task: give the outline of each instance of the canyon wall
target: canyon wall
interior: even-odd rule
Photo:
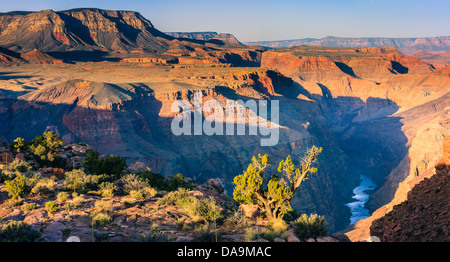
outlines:
[[[336,136],[340,147],[349,157],[349,176],[359,176],[362,172],[370,177],[377,185],[366,206],[373,213],[372,217],[363,220],[346,230],[352,230],[348,234],[352,240],[367,240],[371,222],[377,217],[381,217],[395,205],[404,201],[408,192],[419,181],[433,174],[434,166],[441,156],[441,150],[444,137],[449,133],[449,103],[450,79],[446,68],[436,70],[418,59],[401,54],[394,48],[342,48],[320,47],[297,47],[295,48],[283,48],[263,53],[261,64],[292,78],[297,85],[297,89],[305,96],[318,102],[323,113]]]
[[[293,82],[280,74],[269,70],[259,70],[248,74],[234,74],[228,84],[242,83],[234,88],[221,85],[206,89],[200,86],[196,88],[170,92],[154,91],[151,84],[110,84],[81,80],[73,80],[27,94],[19,99],[0,99],[0,121],[4,123],[0,135],[10,142],[16,137],[22,137],[29,140],[46,130],[55,130],[62,136],[65,143],[84,142],[93,146],[103,153],[120,155],[126,157],[130,163],[137,161],[143,162],[155,172],[167,175],[179,173],[193,178],[200,183],[210,178],[220,178],[224,183],[225,188],[230,196],[234,187],[232,183],[234,176],[241,174],[250,162],[251,157],[258,154],[269,154],[275,170],[279,161],[290,154],[296,163],[308,147],[315,145],[325,148],[318,161],[319,172],[304,183],[292,202],[292,206],[301,212],[325,215],[332,231],[344,228],[350,215],[349,211],[341,207],[346,203],[357,181],[347,177],[346,157],[339,147],[317,103],[308,99],[299,99]],[[193,96],[196,91],[201,92],[204,101],[215,99],[225,106],[226,100],[278,100],[280,105],[279,142],[273,147],[261,147],[262,134],[248,136],[248,125],[246,135],[227,135],[175,136],[171,129],[171,123],[176,113],[171,111],[172,104],[179,98],[193,103]],[[217,75],[211,81],[230,77]],[[253,113],[246,109],[246,115]],[[209,116],[205,112],[203,119]]]

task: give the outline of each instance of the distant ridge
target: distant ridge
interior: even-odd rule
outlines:
[[[295,39],[291,40],[269,41],[246,42],[243,44],[261,46],[271,48],[289,47],[305,45],[339,47],[370,47],[393,46],[403,52],[410,53],[420,50],[427,51],[450,51],[450,36],[427,37],[417,38],[396,38],[374,37],[363,37],[359,38],[353,37],[340,37],[329,36],[319,39],[313,38]]]
[[[178,38],[183,38],[199,40],[206,41],[215,40],[219,40],[230,43],[231,44],[242,45],[242,44],[239,40],[238,41],[234,35],[226,33],[208,32],[164,32],[167,34],[173,37]]]

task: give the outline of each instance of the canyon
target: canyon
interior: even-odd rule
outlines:
[[[204,32],[163,34],[137,12],[94,9],[76,9],[64,11],[16,12],[0,14],[0,142],[9,143],[18,136],[29,140],[47,130],[56,131],[66,144],[83,142],[93,146],[103,154],[114,154],[126,157],[128,163],[142,162],[154,172],[166,175],[181,173],[201,184],[211,178],[219,178],[226,192],[231,196],[233,189],[233,178],[243,172],[253,156],[267,153],[275,163],[289,155],[296,160],[312,145],[323,147],[318,163],[319,172],[306,181],[292,201],[292,206],[299,212],[324,214],[332,232],[345,231],[352,241],[363,241],[369,237],[372,222],[388,213],[396,205],[406,200],[411,189],[421,181],[434,175],[435,166],[442,157],[442,147],[445,137],[449,135],[450,67],[441,61],[430,63],[410,52],[401,51],[407,46],[429,52],[448,51],[445,37],[427,41],[419,39],[383,41],[363,41],[357,46],[344,46],[332,41],[349,42],[344,39],[331,38],[326,41],[301,43],[309,46],[286,46],[269,50],[258,46],[244,45],[231,35]],[[271,147],[260,147],[262,135],[202,136],[175,136],[171,130],[171,123],[176,114],[170,108],[179,98],[193,103],[195,92],[200,92],[205,101],[215,99],[225,106],[226,100],[279,100],[279,143]],[[353,190],[359,185],[362,172],[377,186],[365,205],[372,216],[349,226],[352,214],[346,204],[352,202]],[[428,43],[443,43],[438,49]],[[247,109],[245,114],[259,113]]]

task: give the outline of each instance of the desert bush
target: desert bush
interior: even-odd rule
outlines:
[[[31,170],[32,168],[32,166],[27,162],[20,159],[14,159],[14,161],[8,164],[8,168],[12,170],[17,171],[21,173],[23,173]]]
[[[303,214],[292,223],[295,232],[299,238],[303,240],[309,238],[315,238],[319,236],[328,236],[328,225],[324,217],[316,214],[311,214],[310,216]]]
[[[112,204],[110,202],[102,200],[99,200],[95,202],[94,205],[97,212],[107,212],[105,213],[112,211]]]
[[[26,211],[24,212],[29,212],[36,209],[37,205],[34,203],[25,203],[21,206],[21,210]]]
[[[0,230],[0,242],[41,242],[41,237],[40,233],[29,225],[24,222],[20,221],[12,221],[7,224],[3,225]]]
[[[204,199],[200,201],[198,207],[197,206],[197,211],[200,217],[206,222],[212,221],[216,222],[216,220],[222,218],[222,214],[221,213],[222,209],[217,203],[214,198],[210,196],[209,198]]]
[[[155,231],[145,235],[139,235],[138,237],[138,241],[143,242],[171,242],[172,240],[171,236],[163,232],[159,231]]]
[[[88,188],[93,188],[97,185],[98,181],[98,176],[88,175],[82,170],[76,169],[71,170],[73,171],[69,171],[65,173],[65,178],[64,183],[67,187],[67,189],[76,191],[84,191]]]
[[[279,237],[285,239],[288,237],[288,232],[285,230],[275,230],[272,228],[261,227],[257,228],[248,228],[244,229],[245,237],[245,241],[248,242],[253,242],[258,239],[261,238],[265,239],[271,242],[273,242],[275,238]]]
[[[138,175],[134,174],[127,174],[121,178],[121,182],[123,183],[123,189],[125,193],[129,193],[132,191],[138,191],[150,186],[149,185],[148,182],[140,178]]]
[[[110,180],[106,182],[111,182],[117,179],[121,175],[122,171],[127,168],[126,159],[118,156],[109,155],[104,159],[99,159],[99,154],[96,150],[88,153],[88,156],[84,159],[83,164],[88,172],[95,175],[106,174],[111,176]]]
[[[163,205],[176,205],[178,201],[182,201],[182,199],[190,197],[191,195],[188,194],[187,190],[183,188],[180,188],[176,191],[172,191],[163,196],[158,202],[158,204]]]
[[[234,228],[246,228],[250,226],[251,224],[251,220],[242,213],[241,211],[237,210],[230,210],[224,220],[224,225]]]
[[[7,193],[8,191],[8,196],[10,196],[13,201],[17,200],[26,193],[26,184],[24,175],[20,175],[13,179],[14,180],[9,180],[5,181],[6,187]]]
[[[55,202],[51,201],[45,204],[45,209],[49,215],[50,215],[56,212],[58,208],[57,204]]]
[[[49,178],[45,177],[47,178],[38,179],[32,189],[31,192],[33,195],[37,195],[47,197],[53,197],[54,195],[54,190],[53,190],[56,184],[57,184],[54,178]]]
[[[61,192],[60,193],[59,192],[57,196],[57,200],[59,203],[63,203],[66,202],[69,198],[70,197],[68,193],[66,192]]]
[[[109,182],[104,182],[99,185],[99,193],[104,197],[110,197],[114,196],[114,194],[117,190],[117,186],[113,183]]]
[[[75,206],[78,206],[84,203],[85,199],[84,195],[78,195],[78,193],[73,193],[72,196],[72,201]]]
[[[28,142],[24,139],[20,137],[17,137],[9,146],[9,147],[11,151],[20,152],[25,152],[28,148]]]
[[[174,205],[180,208],[183,212],[189,216],[195,221],[205,221],[203,222],[215,221],[222,217],[221,212],[222,208],[216,203],[215,199],[211,197],[206,199],[201,200],[189,194],[186,189],[180,188],[176,191],[170,192],[158,201],[159,204],[166,205]]]
[[[93,226],[102,226],[111,224],[112,220],[112,219],[109,215],[102,213],[98,213],[91,216]]]
[[[158,192],[154,189],[150,187],[145,187],[145,188],[138,190],[134,190],[130,191],[129,195],[133,198],[139,200],[143,200],[148,199],[155,196],[157,193]]]
[[[137,200],[131,197],[123,197],[121,200],[121,204],[125,205],[126,206],[130,206],[134,204],[135,204],[136,201]]]
[[[194,187],[194,183],[186,180],[181,173],[174,175],[170,175],[166,178],[160,174],[157,174],[153,173],[149,170],[145,171],[145,172],[138,174],[141,178],[147,181],[148,181],[149,185],[160,190],[168,191],[172,191],[176,190],[181,187],[182,188],[190,189]]]
[[[61,138],[56,135],[53,131],[44,132],[42,136],[36,136],[33,140],[30,146],[30,151],[34,154],[35,158],[39,163],[43,165],[47,165],[51,164],[56,160],[56,156],[63,143]]]
[[[17,200],[18,198],[29,194],[34,186],[36,185],[40,178],[40,174],[18,174],[13,180],[9,180],[5,181],[7,191],[12,200]]]

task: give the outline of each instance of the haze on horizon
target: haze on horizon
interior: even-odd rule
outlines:
[[[43,0],[38,2],[31,0],[19,0],[2,3],[0,12],[21,11],[37,11],[45,9],[51,9],[55,11],[86,7],[113,10],[130,10],[140,12],[143,16],[151,21],[156,28],[164,32],[190,32],[209,31],[234,34],[241,42],[258,41],[287,40],[305,38],[320,38],[328,36],[351,37],[422,37],[445,36],[450,35],[450,17],[447,13],[450,9],[450,1],[442,0],[398,0],[394,1],[384,0],[347,0],[343,1],[325,0],[310,1],[306,0],[243,0],[218,1],[196,0],[187,1],[177,0],[168,0],[164,1],[144,0],[121,1],[117,0],[99,0],[95,1],[81,0]]]

